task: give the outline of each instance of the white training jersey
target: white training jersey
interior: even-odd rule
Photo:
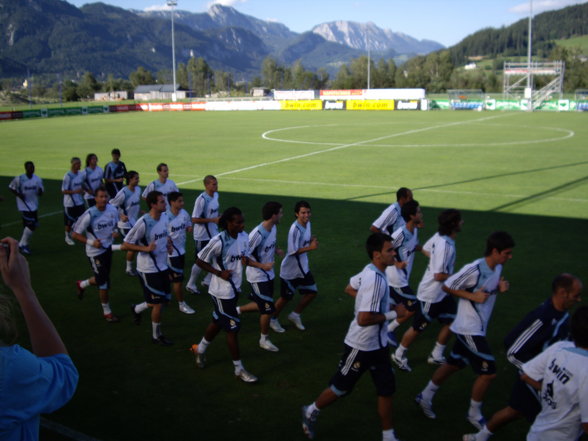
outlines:
[[[401,208],[397,201],[385,209],[378,218],[374,221],[372,225],[380,230],[384,234],[392,235],[399,228],[405,225],[406,223],[404,219],[401,215]]]
[[[390,310],[390,301],[389,288],[385,274],[372,264],[368,264],[362,272],[352,278],[354,285],[352,285],[358,292],[355,298],[354,317],[349,326],[345,339],[345,344],[353,348],[364,351],[371,351],[380,349],[387,346],[387,322],[366,326],[361,326],[357,323],[359,312],[370,312],[384,314]]]
[[[23,195],[24,196],[24,200],[19,197],[16,198],[18,210],[23,212],[36,211],[38,210],[38,199],[39,191],[43,192],[44,190],[42,179],[35,174],[34,173],[30,179],[25,173],[16,177],[9,183],[9,188]]]
[[[576,347],[572,341],[562,341],[554,344],[536,357],[524,364],[522,368],[524,373],[534,380],[542,382],[542,387],[540,395],[542,408],[531,427],[527,437],[527,441],[568,441],[577,440],[583,432],[581,423],[588,423],[588,350]]]
[[[107,204],[104,210],[100,210],[95,206],[89,208],[80,216],[73,226],[73,231],[81,235],[85,235],[87,242],[85,247],[87,256],[92,257],[97,256],[105,252],[112,245],[113,239],[113,234],[117,225],[118,215],[117,209]],[[101,248],[92,247],[92,242],[97,239],[101,241]]]
[[[161,183],[159,179],[153,181],[147,185],[142,194],[142,198],[146,198],[149,193],[153,191],[158,191],[162,193],[164,197],[166,204],[166,208],[169,208],[169,203],[167,199],[167,195],[172,192],[180,192],[174,181],[168,178],[164,183]]]
[[[232,299],[240,292],[243,272],[242,257],[249,257],[248,235],[244,232],[239,233],[236,239],[231,237],[227,231],[223,231],[212,238],[205,248],[198,253],[198,258],[208,263],[219,271],[228,270],[232,271],[230,279],[227,281],[218,276],[212,274],[209,290],[211,295],[220,299]]]
[[[97,165],[93,170],[91,167],[86,167],[84,171],[84,182],[83,186],[85,190],[83,198],[86,200],[95,199],[94,194],[90,194],[87,190],[92,190],[94,193],[96,189],[102,185],[103,175],[104,177],[103,169]]]
[[[127,185],[118,192],[114,198],[109,201],[110,204],[118,208],[119,217],[118,228],[123,229],[130,229],[136,222],[139,216],[140,211],[141,191],[140,187],[137,185],[133,191]],[[121,214],[128,217],[128,221],[126,223],[120,219]]]
[[[192,224],[189,214],[183,209],[181,209],[176,217],[171,210],[166,211],[169,220],[168,227],[168,232],[172,242],[173,250],[170,256],[173,257],[183,255],[186,253],[185,247],[186,237],[186,231]]]
[[[386,273],[389,285],[395,288],[401,288],[409,286],[409,280],[413,265],[415,248],[418,244],[418,227],[411,233],[404,225],[396,230],[392,235],[392,244],[396,254],[396,260],[400,262],[407,262],[407,266],[400,270],[393,265],[386,267]]]
[[[261,223],[249,234],[249,246],[251,259],[261,263],[267,263],[274,262],[275,258],[275,252],[277,240],[277,229],[275,225],[268,232]],[[247,266],[246,271],[246,278],[248,282],[253,283],[263,282],[273,280],[275,276],[273,268],[267,271],[257,268],[251,266]]]
[[[295,254],[300,249],[309,246],[311,241],[311,222],[307,223],[306,227],[302,226],[295,220],[290,228],[288,235],[288,245],[286,257],[282,260],[280,273],[280,277],[286,280],[290,280],[298,278],[302,278],[310,271],[307,253]]]
[[[167,259],[168,252],[167,248],[168,238],[168,218],[166,213],[162,213],[159,220],[153,219],[148,212],[137,220],[137,221],[126,236],[123,242],[139,245],[146,246],[155,241],[157,246],[153,252],[138,252],[137,261],[137,270],[143,273],[154,273],[168,270]]]
[[[192,218],[199,218],[210,219],[219,217],[219,197],[218,192],[215,192],[212,197],[205,192],[202,192],[196,199],[192,214]],[[195,241],[207,241],[209,240],[218,233],[218,227],[216,223],[212,222],[206,223],[195,223],[193,227],[193,236]]]
[[[69,171],[64,175],[62,183],[62,190],[73,191],[78,190],[83,188],[83,184],[85,177],[84,173],[80,171],[76,173]],[[63,205],[67,208],[82,205],[84,205],[84,200],[81,192],[74,194],[63,194]]]
[[[473,262],[466,265],[444,282],[445,286],[454,290],[465,290],[473,293],[481,290],[491,294],[484,303],[478,303],[462,298],[458,298],[458,306],[456,316],[450,327],[451,331],[458,334],[485,336],[487,331],[487,326],[495,304],[498,287],[502,270],[502,265],[497,265],[493,270],[488,267],[485,258],[480,258]]]
[[[448,236],[442,235],[436,233],[424,244],[423,249],[430,253],[429,261],[425,272],[419,284],[417,291],[417,299],[424,302],[435,303],[442,301],[447,294],[442,290],[443,282],[435,280],[434,275],[440,273],[449,275],[453,274],[456,257],[456,250],[454,240]]]

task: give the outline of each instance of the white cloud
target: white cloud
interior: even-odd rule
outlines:
[[[215,4],[219,4],[219,5],[232,7],[240,3],[244,3],[248,0],[211,0],[208,5],[209,7]]]
[[[576,4],[586,3],[588,0],[533,0],[533,15],[535,15],[546,11],[559,9]],[[520,15],[524,15],[528,16],[530,8],[530,2],[524,2],[510,8],[509,12]]]

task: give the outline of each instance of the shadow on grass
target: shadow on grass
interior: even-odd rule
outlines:
[[[63,243],[62,215],[44,217],[32,240],[33,255],[28,258],[38,296],[57,326],[79,370],[80,384],[72,402],[47,418],[103,441],[176,440],[193,439],[206,440],[254,439],[264,441],[305,439],[299,425],[300,406],[311,402],[326,385],[337,366],[346,329],[353,315],[353,300],[341,292],[350,277],[361,270],[368,260],[363,247],[371,223],[386,206],[380,204],[307,198],[313,209],[312,227],[320,246],[308,256],[319,288],[319,296],[304,314],[305,332],[295,330],[281,319],[288,332],[270,336],[281,351],[274,354],[258,348],[259,331],[257,315],[244,315],[239,338],[244,366],[262,379],[258,385],[247,385],[234,380],[224,336],[220,335],[209,348],[207,368],[196,370],[188,346],[200,340],[211,315],[211,304],[206,295],[188,295],[187,300],[198,312],[190,317],[179,312],[174,299],[164,313],[163,330],[176,343],[170,348],[151,345],[149,320],[146,315],[141,326],[132,325],[129,304],[142,301],[138,280],[125,276],[123,256],[116,252],[113,260],[111,305],[122,321],[114,326],[103,321],[96,292],[89,288],[83,302],[76,299],[73,281],[90,276],[90,268],[81,246],[69,247]],[[515,374],[506,361],[501,341],[509,329],[548,294],[552,276],[566,270],[587,279],[583,257],[588,221],[513,214],[462,210],[465,226],[457,241],[457,268],[482,255],[486,235],[497,229],[510,231],[518,245],[503,274],[511,283],[511,292],[499,297],[488,335],[498,361],[499,373],[483,407],[487,416],[505,404]],[[425,361],[436,334],[436,325],[410,348],[412,373],[397,372],[397,391],[394,397],[398,436],[402,439],[429,439],[432,432],[440,439],[457,439],[471,430],[464,419],[473,374],[462,371],[437,394],[435,404],[439,420],[425,421],[412,402],[415,394],[426,384],[433,370]],[[317,436],[326,440],[378,439],[381,435],[375,409],[374,389],[367,374],[358,384],[352,395],[322,412],[317,427]],[[293,206],[299,197],[220,192],[221,208],[236,205],[244,211],[248,231],[260,222],[261,205],[270,199],[283,202],[285,215],[279,228],[279,245],[285,249],[287,231],[293,219]],[[61,210],[58,181],[46,181],[41,214]],[[434,233],[439,209],[424,207],[425,227],[420,235],[422,242]],[[506,428],[501,434],[502,440],[522,440],[529,426],[523,423]],[[2,204],[2,224],[19,220],[10,196]],[[416,255],[411,284],[415,289],[426,266],[425,257]],[[3,227],[2,234],[20,236],[20,224]],[[191,211],[197,192],[186,190],[187,211]],[[193,242],[188,240],[186,271],[193,254]],[[20,343],[28,347],[24,325]],[[241,305],[250,289],[244,283]],[[6,187],[8,179],[0,177],[0,186]],[[289,312],[297,298],[285,310]]]

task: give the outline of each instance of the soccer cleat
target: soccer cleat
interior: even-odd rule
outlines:
[[[135,269],[134,268],[130,268],[125,271],[126,275],[132,277],[136,277],[138,275]]]
[[[289,321],[293,323],[298,330],[303,331],[306,329],[301,320],[300,315],[294,315],[294,313],[290,313],[287,317]]]
[[[441,365],[445,363],[446,362],[446,358],[443,356],[442,356],[439,358],[435,358],[433,354],[434,353],[430,353],[427,359],[427,363],[433,365]]]
[[[425,416],[431,419],[435,419],[437,415],[433,412],[432,407],[432,403],[425,400],[420,392],[415,398],[415,400],[416,404],[420,407],[422,411]]]
[[[395,353],[394,352],[391,356],[391,358],[392,362],[401,370],[407,372],[411,372],[412,369],[410,367],[408,363],[408,359],[406,357],[402,358],[397,357]]]
[[[235,374],[236,377],[242,381],[246,383],[256,383],[258,380],[258,378],[244,369],[244,367],[237,372]]]
[[[278,320],[279,319],[273,318],[271,319],[270,320],[270,327],[274,332],[279,333],[283,333],[286,331],[282,326]]]
[[[179,305],[179,310],[184,313],[190,315],[195,313],[195,310],[185,303]]]
[[[23,254],[30,255],[31,253],[31,251],[29,247],[25,245],[19,245],[19,249],[22,255]]]
[[[202,369],[205,367],[206,363],[206,358],[205,353],[199,353],[198,350],[198,346],[197,344],[193,344],[189,350],[193,353],[196,367]]]
[[[133,319],[133,323],[136,325],[140,325],[141,321],[141,314],[136,312],[135,309],[136,304],[131,304],[131,311]]]
[[[476,438],[476,434],[466,434],[462,436],[462,441],[477,441]]]
[[[70,236],[65,236],[65,243],[70,246],[74,246],[75,244],[75,243],[71,238]]]
[[[269,339],[260,339],[259,342],[259,347],[263,349],[272,352],[278,352],[279,348],[272,343]]]
[[[468,414],[466,419],[469,422],[478,430],[481,430],[486,423],[486,419],[481,415],[477,416],[471,416]]]
[[[188,283],[185,287],[186,291],[192,294],[193,294],[197,295],[201,293],[200,292],[198,288],[194,285],[190,285]]]
[[[155,344],[159,344],[165,346],[169,346],[173,345],[173,342],[165,337],[164,335],[160,335],[156,338],[152,338],[152,342]]]
[[[310,417],[307,416],[307,412],[308,406],[302,406],[302,428],[305,435],[310,439],[314,439],[315,435],[314,425],[315,425],[317,417],[317,412],[313,412]]]
[[[388,331],[387,334],[387,338],[388,342],[391,347],[397,347],[398,345],[397,337],[396,336],[394,331]]]
[[[83,299],[85,289],[81,287],[81,282],[83,282],[79,280],[77,281],[76,282],[76,290],[78,299],[81,300]]]
[[[104,315],[105,320],[110,323],[116,323],[120,322],[119,318],[115,315],[113,313],[109,313]]]

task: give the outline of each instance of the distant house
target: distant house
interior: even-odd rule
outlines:
[[[271,90],[267,88],[261,87],[253,87],[250,89],[250,93],[252,97],[265,97],[270,95],[271,94]]]
[[[158,100],[171,100],[174,92],[174,88],[172,84],[154,84],[152,85],[140,85],[135,88],[134,93],[135,100],[141,101]],[[177,99],[185,99],[187,95],[187,92],[179,89],[179,85],[176,85],[175,91]]]
[[[117,101],[130,99],[129,95],[127,91],[113,91],[105,93],[94,93],[94,101]]]

